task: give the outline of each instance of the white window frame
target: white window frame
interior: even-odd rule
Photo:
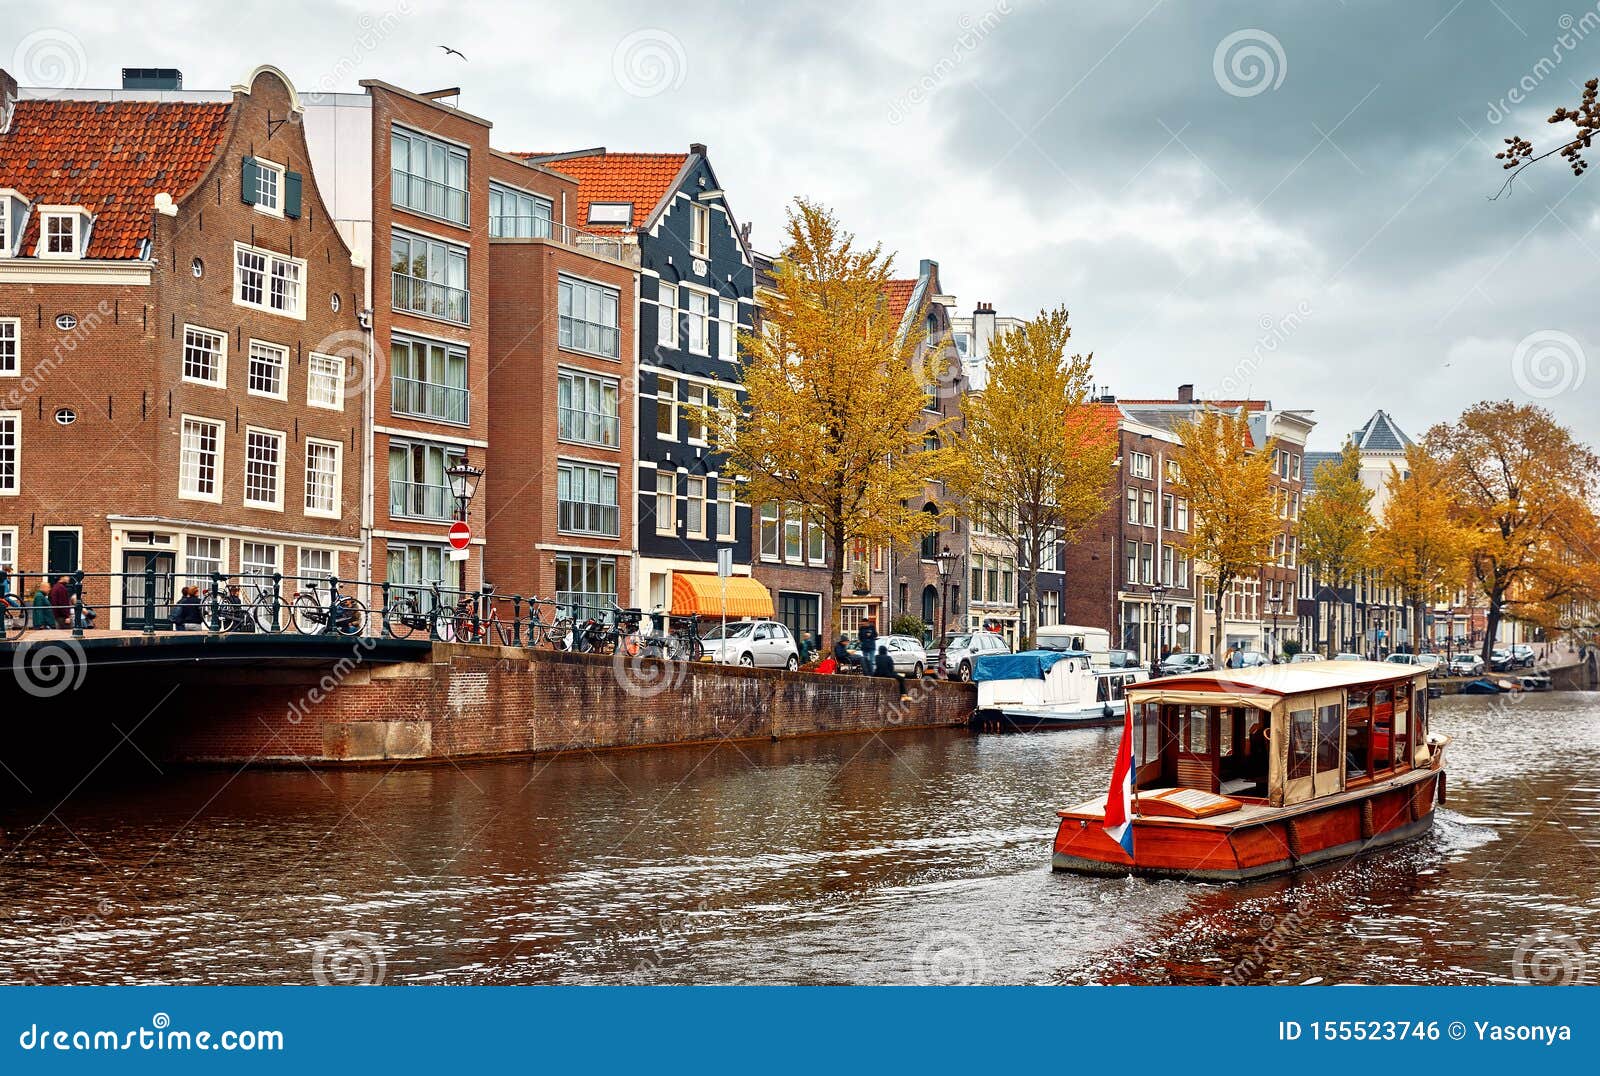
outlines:
[[[718,541],[734,541],[736,536],[736,515],[738,503],[735,480],[719,476],[717,483],[716,506],[716,537]]]
[[[687,509],[686,515],[685,536],[691,539],[704,539],[707,533],[706,526],[706,499],[707,479],[701,475],[688,475],[685,481],[684,501]],[[698,525],[695,519],[698,508]],[[698,483],[698,495],[694,492]]]
[[[283,204],[287,170],[284,166],[258,157],[254,159],[257,171],[255,197],[253,204],[255,210],[270,216],[283,217]],[[265,192],[263,177],[268,175],[272,176],[272,197],[270,203],[264,200]]]
[[[705,446],[709,444],[710,423],[694,416],[692,411],[687,419],[680,415],[678,421],[683,430],[683,438],[686,444],[697,446]],[[711,386],[696,382],[687,382],[683,405],[701,407],[709,409],[714,405],[715,399]],[[697,425],[701,436],[697,437],[692,434]]]
[[[710,223],[711,212],[710,207],[696,203],[691,203],[689,249],[694,258],[709,259]]]
[[[657,471],[655,497],[655,534],[674,537],[677,533],[677,474],[674,470],[661,469]],[[670,479],[672,488],[670,494],[663,489],[663,479]],[[662,509],[662,498],[668,499],[669,511],[663,514]]]
[[[227,333],[186,322],[183,326],[182,351],[180,358],[180,377],[183,382],[211,387],[226,387],[227,379],[226,369],[229,337]],[[213,362],[216,378],[209,380],[193,376],[188,371],[189,337],[191,333],[200,334],[214,338],[218,343]]]
[[[13,189],[0,189],[0,258],[10,258],[16,255],[20,242],[20,236],[28,216],[29,202]],[[13,213],[11,208],[14,201],[20,205],[20,213]]]
[[[688,288],[689,304],[684,311],[684,317],[688,327],[687,340],[684,346],[693,354],[709,357],[709,324],[711,317],[712,294],[698,289]],[[694,309],[697,300],[703,305],[699,313]],[[698,346],[696,346],[696,326],[698,326]]]
[[[718,301],[717,328],[718,337],[717,348],[717,358],[731,363],[737,360],[736,336],[738,324],[737,301],[719,297]]]
[[[337,575],[339,568],[339,549],[317,546],[298,546],[296,550],[296,572],[303,582],[306,578],[326,579]],[[329,559],[329,566],[326,570],[318,569],[314,574],[307,566],[307,554],[327,555]]]
[[[677,303],[678,290],[675,285],[660,283],[658,287],[658,347],[676,350],[679,346],[679,315]]]
[[[9,565],[15,569],[17,562],[18,527],[13,526],[2,526],[0,530],[0,565]]]
[[[677,442],[679,438],[679,431],[681,426],[677,393],[678,379],[658,374],[658,384],[655,396],[657,407],[655,423],[658,439]],[[664,385],[671,385],[670,407],[671,419],[671,433],[663,433],[660,428],[660,405],[663,401],[662,391]]]
[[[180,418],[179,429],[180,437],[179,480],[178,499],[221,503],[222,495],[227,424],[225,420],[219,420],[197,415],[182,414]],[[188,450],[185,444],[185,430],[191,423],[208,425],[214,428],[215,448],[212,469],[212,492],[206,493],[185,489],[184,459]],[[198,477],[198,463],[195,472]]]
[[[343,443],[339,441],[306,437],[303,474],[304,482],[303,511],[309,517],[338,519],[342,510],[342,455]],[[331,480],[332,503],[330,508],[317,508],[312,505],[312,451],[314,447],[332,449],[333,466]]]
[[[247,354],[246,383],[247,395],[280,400],[287,400],[288,361],[289,353],[288,347],[267,341],[252,338],[248,341]],[[253,368],[256,361],[255,349],[258,347],[279,353],[280,357],[277,380],[278,392],[267,392],[254,387]]]
[[[39,236],[36,253],[40,259],[81,260],[87,247],[92,218],[82,207],[41,206],[38,211],[40,219]],[[71,250],[50,252],[50,231],[52,220],[68,219],[71,224]]]
[[[308,281],[306,272],[307,262],[303,259],[290,257],[273,251],[235,241],[233,261],[233,303],[235,305],[304,321]],[[275,307],[272,303],[272,283],[277,274],[277,266],[292,266],[296,272],[296,300],[293,309]],[[243,290],[244,272],[239,261],[245,253],[263,258],[260,286],[262,298],[260,302],[245,299]]]
[[[251,578],[245,581],[250,593],[254,594],[254,588],[264,586],[270,589],[270,576],[282,573],[282,546],[277,543],[240,539],[238,543],[239,553],[239,572],[241,576],[249,574]],[[273,551],[268,571],[260,572],[253,571],[247,566],[246,549],[252,546]],[[260,560],[257,565],[264,564]]]
[[[10,362],[0,361],[0,377],[20,377],[21,357],[21,319],[17,317],[0,317],[0,344],[9,344]]]
[[[245,507],[282,512],[283,508],[285,479],[285,459],[287,436],[283,431],[247,425],[245,429],[244,448],[243,503]],[[250,444],[252,436],[262,436],[276,439],[277,446],[272,501],[253,499],[250,492],[250,469],[252,464]]]
[[[306,397],[308,407],[342,412],[344,408],[345,386],[345,360],[343,356],[314,352],[310,352],[308,356]],[[326,374],[331,378],[333,403],[319,401],[313,393],[313,387],[319,362],[331,365]]]
[[[22,422],[20,409],[0,411],[0,428],[8,424],[12,431],[10,435],[14,445],[11,473],[9,480],[0,478],[0,496],[15,496],[20,494],[22,461]]]

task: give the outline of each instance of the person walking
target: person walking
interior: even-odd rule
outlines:
[[[808,664],[813,650],[812,638],[809,632],[803,632],[798,637],[797,644],[799,665],[804,666]]]
[[[878,650],[878,636],[874,621],[870,618],[864,618],[858,628],[858,635],[859,651],[861,659],[862,671],[869,675],[873,672],[874,664],[874,657]]]
[[[68,575],[61,575],[50,590],[49,596],[57,628],[70,628],[72,598]]]
[[[198,627],[202,622],[202,609],[197,586],[189,585],[182,588],[180,599],[173,608],[171,615],[171,622],[174,630],[189,630],[191,626]]]
[[[55,627],[55,619],[51,604],[49,592],[42,579],[36,586],[32,600],[32,628],[37,629],[48,629]]]

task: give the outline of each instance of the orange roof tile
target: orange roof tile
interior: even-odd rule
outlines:
[[[577,179],[579,186],[574,226],[589,231],[622,231],[616,225],[589,225],[589,207],[592,202],[632,202],[632,228],[642,227],[672,185],[689,157],[686,153],[608,153],[540,162],[546,167]],[[537,159],[541,154],[520,152],[513,155]]]
[[[37,205],[82,205],[95,216],[87,257],[97,259],[138,258],[142,241],[151,235],[154,196],[165,191],[178,201],[201,178],[220,147],[228,125],[229,103],[161,103],[148,101],[18,100],[10,130],[0,137],[0,188],[13,188]],[[31,255],[38,238],[38,215],[32,213],[21,251]]]
[[[891,280],[886,283],[885,292],[890,313],[897,319],[902,319],[918,281],[914,279],[907,280]]]

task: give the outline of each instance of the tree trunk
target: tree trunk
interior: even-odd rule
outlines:
[[[830,612],[830,636],[825,645],[831,650],[832,643],[842,637],[842,599],[847,551],[845,545],[843,525],[835,525],[829,534],[834,546],[835,554],[830,570],[831,607]],[[825,644],[823,640],[819,640],[819,644]]]

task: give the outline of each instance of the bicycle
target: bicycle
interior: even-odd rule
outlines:
[[[19,640],[29,627],[29,614],[18,596],[7,592],[0,595],[0,616],[3,620],[4,636],[7,641]]]
[[[289,605],[268,581],[263,580],[250,583],[253,594],[249,602],[239,606],[239,615],[236,620],[237,629],[226,627],[222,630],[236,630],[245,632],[280,633],[287,631],[290,625]]]
[[[333,631],[345,636],[358,636],[362,633],[368,613],[365,604],[353,596],[340,594],[336,585],[330,580],[330,594],[328,604],[324,607],[317,594],[317,580],[309,580],[305,590],[297,591],[290,602],[291,623],[297,632],[308,635],[321,634]]]
[[[540,599],[536,595],[528,599],[529,611],[523,622],[523,645],[533,649],[548,643],[552,649],[566,649],[573,630],[572,618],[559,616],[559,603],[552,599]],[[555,615],[553,621],[546,623],[539,612],[539,606],[549,606]]]
[[[680,619],[687,620],[686,626],[674,628],[670,634],[669,655],[673,660],[683,660],[698,661],[705,655],[705,649],[700,633],[700,614],[694,613]]]
[[[382,618],[393,638],[407,638],[415,631],[429,631],[433,623],[432,614],[423,612],[418,602],[415,590],[401,590],[392,596]],[[438,596],[438,583],[432,585],[436,608]]]

